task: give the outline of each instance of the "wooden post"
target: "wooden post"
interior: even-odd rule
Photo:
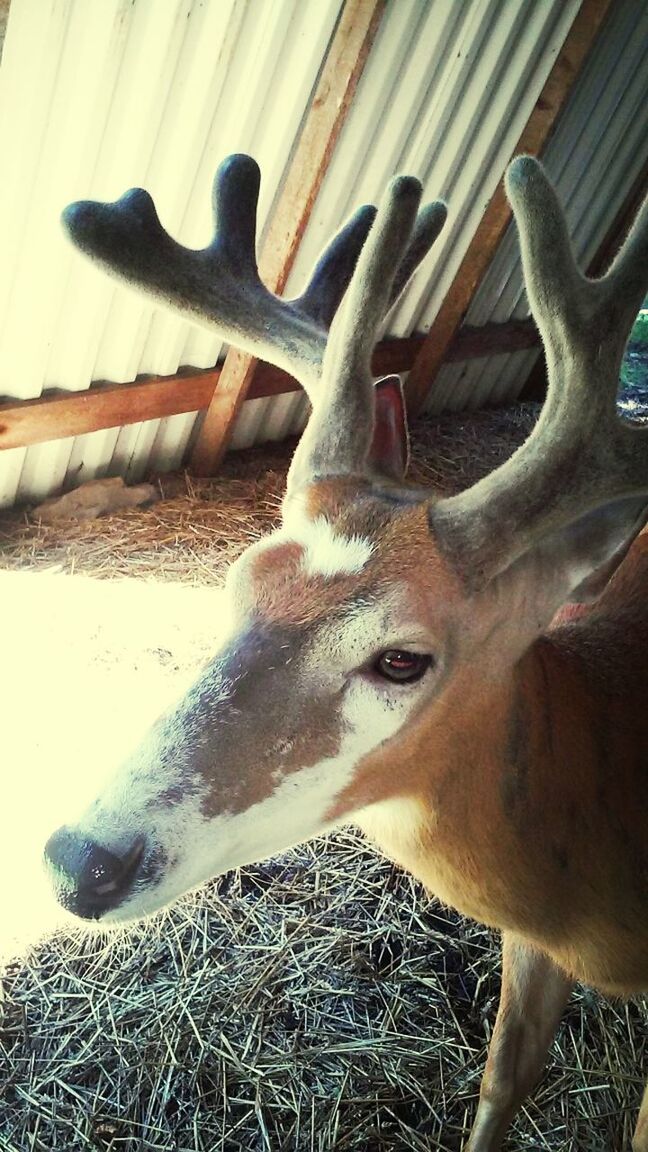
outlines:
[[[408,410],[412,416],[420,411],[429,395],[452,342],[511,219],[511,211],[501,182],[483,216],[410,374],[406,386]],[[538,155],[547,141],[561,111],[567,101],[587,55],[613,0],[584,0],[576,16],[528,121],[513,150],[512,156],[522,153]]]
[[[311,212],[381,19],[387,0],[346,0],[338,25],[331,42],[264,245],[259,258],[259,271],[264,283],[274,292],[281,293],[286,283]],[[191,468],[197,475],[209,475],[215,470],[228,447],[239,411],[250,390],[258,360],[232,347],[228,353],[191,458]]]

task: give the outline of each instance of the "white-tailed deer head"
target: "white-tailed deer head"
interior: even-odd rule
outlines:
[[[259,170],[248,156],[232,156],[219,167],[214,188],[215,238],[199,253],[181,248],[162,230],[149,195],[134,189],[114,205],[76,204],[66,210],[66,223],[75,243],[112,269],[218,329],[225,337],[293,372],[307,389],[314,410],[291,467],[282,529],[244,553],[227,579],[232,635],[179,708],[159,721],[146,752],[139,750],[83,828],[60,831],[48,847],[62,901],[81,916],[117,919],[153,910],[213,874],[269,854],[334,824],[333,805],[352,781],[355,764],[397,729],[421,693],[413,685],[408,702],[397,689],[383,701],[388,682],[371,669],[387,635],[394,650],[428,646],[414,615],[406,627],[407,587],[386,570],[383,596],[372,589],[376,569],[400,551],[398,534],[383,558],[379,539],[398,530],[398,514],[411,505],[381,494],[406,468],[407,448],[400,380],[387,379],[375,391],[369,365],[378,325],[441,230],[446,206],[435,202],[417,214],[422,189],[415,179],[396,177],[379,211],[362,207],[326,249],[301,297],[289,302],[277,299],[259,282],[254,249]],[[425,505],[421,503],[419,532],[427,534]],[[407,674],[393,660],[393,680]],[[418,565],[414,549],[408,567]]]
[[[400,432],[405,426],[399,381],[390,379],[375,394],[369,365],[379,323],[442,228],[446,208],[435,202],[417,216],[421,186],[412,178],[396,177],[377,212],[363,207],[325,250],[303,295],[290,303],[276,298],[259,282],[254,251],[259,170],[250,157],[232,156],[222,164],[215,180],[215,240],[201,252],[184,249],[163,231],[148,193],[133,189],[113,205],[80,202],[67,208],[64,220],[75,244],[111,271],[200,320],[246,349],[294,373],[306,389],[314,409],[290,469],[281,529],[246,551],[232,567],[227,582],[233,634],[177,708],[161,719],[78,829],[58,833],[48,845],[62,900],[80,915],[116,919],[147,913],[212,875],[283,849],[391,797],[418,795],[416,780],[434,749],[419,764],[417,744],[435,712],[446,717],[453,684],[475,660],[509,668],[568,599],[596,589],[640,526],[648,490],[647,432],[619,422],[615,407],[619,367],[629,330],[643,298],[648,257],[648,230],[641,220],[605,280],[586,281],[575,264],[559,203],[538,162],[520,157],[509,169],[507,185],[520,233],[528,295],[546,347],[551,388],[532,436],[507,463],[465,493],[440,501],[398,485],[407,458]],[[461,735],[461,713],[446,721]]]
[[[445,900],[505,932],[505,1017],[532,1018],[530,999],[554,1022],[575,975],[616,991],[648,984],[648,886],[636,895],[637,860],[643,856],[648,800],[643,783],[636,813],[627,800],[639,788],[636,748],[648,749],[648,722],[633,722],[631,744],[617,782],[590,731],[608,723],[611,748],[621,725],[618,686],[608,687],[610,654],[624,628],[646,639],[648,613],[634,612],[640,598],[632,585],[607,640],[587,630],[570,646],[544,636],[557,610],[571,600],[593,600],[603,591],[644,522],[648,495],[648,431],[618,421],[615,404],[621,357],[648,281],[648,209],[646,205],[607,276],[590,282],[576,268],[560,204],[538,161],[521,156],[508,168],[507,189],[519,229],[527,294],[546,349],[550,388],[537,427],[509,461],[464,493],[446,499],[404,486],[407,435],[400,382],[392,378],[374,387],[369,363],[379,324],[444,223],[445,209],[436,203],[417,215],[421,187],[412,178],[396,177],[378,210],[362,208],[327,249],[302,297],[280,301],[260,284],[253,252],[259,171],[247,157],[230,157],[215,179],[216,237],[202,252],[183,249],[163,231],[147,193],[136,189],[111,206],[79,202],[66,211],[66,225],[76,245],[111,271],[299,378],[310,397],[313,413],[291,464],[281,528],[246,551],[230,570],[226,587],[232,632],[186,696],[159,721],[77,825],[54,833],[45,854],[61,902],[81,917],[113,922],[148,914],[214,874],[274,853],[342,822],[355,821]],[[499,1028],[472,1148],[495,1149],[513,1105],[528,1085],[541,1026],[524,1059],[517,1057],[519,1025]],[[635,682],[648,690],[644,639]],[[508,1065],[518,1069],[514,1091],[501,1091]],[[620,925],[642,921],[629,943]],[[591,652],[608,646],[598,665]]]

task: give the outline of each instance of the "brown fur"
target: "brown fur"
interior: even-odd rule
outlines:
[[[300,545],[271,544],[252,561],[252,592],[257,612],[266,624],[310,632],[344,617],[356,601],[389,599],[398,587],[401,605],[426,635],[437,665],[427,695],[398,734],[365,757],[327,815],[332,822],[354,818],[386,853],[420,879],[429,890],[464,913],[502,931],[504,960],[501,1002],[469,1148],[473,1152],[492,1152],[499,1148],[510,1119],[540,1073],[546,1052],[574,980],[580,979],[610,994],[630,995],[648,988],[648,615],[644,607],[648,573],[648,533],[637,539],[597,603],[554,611],[563,594],[559,551],[555,567],[541,553],[522,557],[479,592],[471,591],[434,539],[427,500],[376,491],[363,481],[331,480],[310,487],[308,515],[326,518],[337,534],[370,539],[375,549],[360,573],[329,578],[305,575]],[[310,737],[292,764],[316,747],[323,730],[334,725],[335,709],[321,724],[309,721]],[[637,1152],[648,1152],[648,1090],[633,1145]]]
[[[639,538],[598,603],[572,614],[559,613],[550,629],[518,656],[510,657],[508,635],[514,652],[517,626],[512,606],[487,600],[476,606],[430,538],[426,504],[389,506],[366,485],[339,479],[311,486],[308,515],[325,516],[341,536],[357,534],[373,540],[375,552],[360,574],[328,578],[304,575],[299,544],[278,543],[252,556],[252,594],[261,620],[290,628],[312,628],[346,613],[352,600],[378,596],[397,581],[407,587],[407,601],[441,646],[452,650],[452,667],[432,699],[398,737],[366,759],[330,814],[332,821],[376,803],[404,796],[415,801],[422,816],[409,837],[397,827],[378,837],[379,845],[444,900],[477,920],[517,933],[538,946],[570,975],[613,993],[632,993],[648,987],[648,794],[648,623],[643,602],[648,573],[648,533]],[[456,650],[458,634],[469,658]]]
[[[422,818],[408,839],[401,829],[388,831],[379,845],[443,899],[466,914],[500,929],[514,931],[537,945],[569,974],[611,993],[631,994],[648,987],[648,662],[648,627],[643,601],[648,573],[648,536],[639,538],[603,598],[575,623],[557,626],[538,639],[513,667],[496,657],[503,640],[497,629],[487,629],[471,661],[455,669],[438,698],[398,738],[365,760],[347,792],[339,798],[334,816],[372,802],[406,796],[418,802]],[[457,587],[438,561],[417,575],[418,590],[460,616]],[[388,571],[396,536],[384,533],[378,571]],[[417,510],[404,514],[409,546],[416,552]]]
[[[337,612],[347,612],[350,601],[365,598],[376,599],[397,580],[410,583],[412,592],[421,603],[430,599],[432,591],[438,598],[440,580],[458,590],[460,581],[446,573],[442,560],[431,551],[426,506],[422,503],[391,508],[365,483],[329,480],[310,487],[308,505],[308,517],[324,517],[341,537],[361,536],[374,543],[374,553],[361,572],[328,577],[317,575],[306,576],[302,568],[303,550],[299,544],[282,540],[250,553],[249,594],[260,619],[280,625],[309,626],[328,620]],[[425,569],[421,569],[421,554],[426,556]]]

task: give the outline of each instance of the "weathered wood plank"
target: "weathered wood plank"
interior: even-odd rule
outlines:
[[[385,7],[385,0],[346,0],[337,28],[333,36],[259,259],[260,277],[273,292],[281,293],[287,281],[300,242],[350,105]],[[227,356],[214,394],[192,454],[191,467],[196,474],[203,475],[214,472],[227,449],[241,405],[249,394],[258,361],[233,348]]]
[[[50,394],[31,400],[0,403],[0,449],[23,447],[43,442],[203,409],[208,406],[220,371],[216,369],[204,373],[136,381],[131,384],[97,386],[82,392]]]
[[[93,386],[88,392],[56,393],[25,401],[10,401],[0,404],[0,450],[19,447],[208,408],[216,394],[222,368],[201,371],[188,369],[171,377],[143,379],[127,384]],[[480,328],[461,328],[448,352],[448,360],[464,360],[494,353],[532,347],[539,343],[538,333],[531,321],[510,321],[503,324],[490,324]],[[410,337],[383,340],[375,349],[372,365],[375,376],[408,372],[426,338],[420,333]],[[299,383],[283,371],[266,364],[260,364],[249,389],[248,399],[277,396],[299,390]]]

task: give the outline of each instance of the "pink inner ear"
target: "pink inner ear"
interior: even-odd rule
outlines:
[[[409,461],[409,438],[403,390],[400,378],[395,375],[375,381],[375,428],[369,459],[372,468],[394,479],[401,480],[405,475]]]

